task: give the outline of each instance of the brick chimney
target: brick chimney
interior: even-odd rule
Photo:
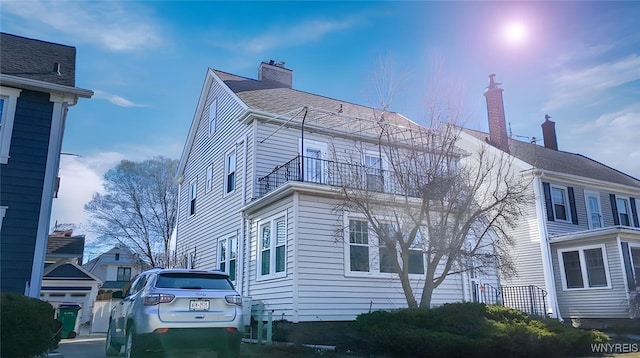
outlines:
[[[558,147],[556,134],[555,127],[555,122],[548,120],[551,118],[547,113],[545,116],[545,122],[541,125],[543,133],[544,145],[546,148],[551,149],[557,151]]]
[[[489,143],[502,150],[508,152],[508,141],[506,125],[506,121],[502,94],[503,90],[502,88],[498,87],[501,83],[496,83],[494,79],[495,74],[489,75],[490,83],[484,94],[486,98],[489,126]]]
[[[292,73],[293,71],[284,67],[284,62],[280,61],[277,62],[273,60],[268,61],[270,62],[261,62],[259,69],[258,78],[260,81],[269,82],[279,85],[279,87],[283,87],[292,88]]]

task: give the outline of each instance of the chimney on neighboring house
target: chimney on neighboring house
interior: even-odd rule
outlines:
[[[484,94],[486,98],[489,126],[489,143],[502,150],[508,152],[508,142],[505,113],[502,94],[503,89],[497,86],[502,83],[496,83],[494,78],[495,74],[489,75],[490,83]]]
[[[283,87],[292,88],[292,73],[293,71],[284,67],[285,62],[279,61],[270,60],[269,62],[263,62],[260,64],[258,78],[261,81],[276,83]]]
[[[545,116],[545,122],[541,125],[543,133],[544,145],[547,149],[558,150],[557,138],[555,128],[555,122],[548,120],[551,118],[547,113]]]

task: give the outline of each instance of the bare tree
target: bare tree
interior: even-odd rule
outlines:
[[[340,173],[335,173],[343,178],[336,211],[364,219],[347,221],[346,226],[339,224],[338,237],[349,244],[351,270],[370,271],[369,265],[376,265],[376,271],[398,274],[408,307],[430,307],[434,290],[443,283],[448,276],[472,271],[476,273],[500,271],[507,275],[514,272],[508,252],[513,244],[508,233],[522,214],[522,208],[532,200],[529,188],[530,181],[513,167],[513,157],[486,144],[471,152],[464,151],[459,146],[461,131],[461,102],[449,91],[441,91],[442,83],[436,83],[442,76],[441,68],[436,65],[432,95],[426,102],[428,127],[398,118],[397,114],[386,111],[389,94],[382,98],[381,111],[373,111],[374,130],[378,140],[360,144],[360,153],[339,159],[349,164],[340,167]],[[421,279],[415,280],[417,274]]]
[[[171,252],[170,241],[176,223],[178,202],[177,183],[173,180],[178,162],[161,156],[141,162],[123,160],[114,168],[109,170],[104,177],[104,194],[95,193],[91,201],[85,205],[85,211],[90,214],[90,229],[103,237],[109,237],[130,248],[150,265],[170,267],[175,260]]]

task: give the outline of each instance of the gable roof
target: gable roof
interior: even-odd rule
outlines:
[[[91,281],[96,281],[102,283],[102,281],[98,278],[83,268],[73,263],[65,262],[62,263],[52,264],[46,267],[43,273],[43,279],[52,280],[68,280]]]
[[[121,264],[125,265],[128,264],[137,264],[138,262],[143,263],[132,250],[125,246],[118,244],[107,251],[92,259],[83,264],[82,267],[92,273],[97,266],[105,260],[105,258],[111,255],[115,255],[116,253],[123,254],[121,262],[111,261],[107,262],[114,265]],[[125,256],[130,256],[130,260]]]
[[[536,168],[548,171],[586,178],[623,185],[640,189],[640,180],[583,155],[575,153],[553,150],[536,144],[516,140],[509,138],[509,154],[531,165]],[[463,128],[463,131],[484,142],[490,134],[480,131]]]

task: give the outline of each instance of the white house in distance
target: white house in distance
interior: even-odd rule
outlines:
[[[353,320],[358,314],[373,310],[402,308],[407,306],[397,275],[382,271],[377,242],[366,227],[366,220],[353,213],[336,213],[335,194],[340,178],[333,175],[335,166],[345,164],[339,159],[349,156],[361,158],[363,168],[382,162],[377,135],[373,129],[380,113],[371,108],[292,89],[292,72],[280,62],[260,63],[257,81],[212,69],[208,70],[178,169],[180,186],[177,228],[177,252],[186,267],[201,269],[216,268],[228,272],[241,295],[263,302],[266,311],[273,311],[274,318],[293,322]],[[472,280],[467,274],[450,275],[435,291],[432,300],[433,305],[472,299]],[[395,126],[414,127],[418,126],[399,114],[386,112],[385,120]],[[411,277],[415,287],[421,287],[424,265],[414,265]],[[341,225],[359,228],[357,241],[346,230],[343,238],[335,235]],[[497,284],[497,274],[484,280]]]
[[[127,284],[143,270],[144,264],[139,257],[126,247],[121,245],[116,245],[108,251],[85,263],[81,266],[103,281],[103,285],[100,288],[101,291],[112,291],[123,290]]]
[[[536,201],[526,208],[526,214],[512,234],[515,242],[513,258],[517,264],[518,276],[503,277],[501,283],[506,286],[541,288],[545,290],[546,308],[552,316],[571,321],[583,327],[601,327],[640,318],[640,220],[637,207],[640,196],[640,180],[582,155],[559,150],[554,123],[547,115],[542,126],[544,146],[533,143],[518,141],[508,137],[501,89],[492,74],[486,94],[490,134],[464,129],[459,146],[469,151],[477,150],[478,146],[491,145],[496,153],[505,152],[511,155],[518,170],[532,180],[531,189]]]

